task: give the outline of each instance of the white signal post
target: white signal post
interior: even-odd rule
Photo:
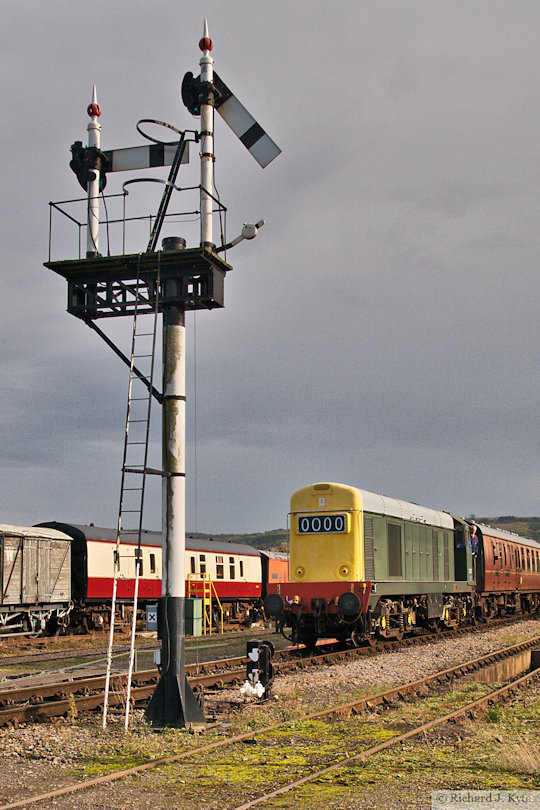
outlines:
[[[211,246],[213,242],[212,236],[213,186],[213,167],[214,161],[213,142],[214,109],[213,102],[214,98],[213,87],[213,69],[214,61],[210,54],[213,44],[208,34],[208,26],[205,18],[203,36],[198,45],[204,53],[199,62],[201,70],[201,82],[204,92],[204,100],[201,106],[201,182],[200,199],[201,221],[201,246]]]
[[[152,724],[183,727],[192,722],[204,722],[204,715],[192,692],[185,675],[185,508],[185,307],[175,304],[163,306],[163,405],[162,428],[163,452],[163,525],[162,620],[164,627],[162,646],[162,668],[160,680],[145,712],[146,719]],[[212,246],[213,131],[213,60],[209,54],[213,46],[205,19],[203,37],[198,44],[203,53],[200,61],[205,103],[201,105],[201,186],[200,191],[201,247]],[[165,297],[174,297],[177,281],[171,280],[165,283]]]
[[[100,171],[93,167],[89,174],[88,187],[87,236],[87,258],[99,255],[99,231],[100,209],[99,201],[100,187]],[[97,120],[101,114],[101,109],[97,101],[96,85],[93,85],[92,101],[86,110],[91,119],[87,127],[88,135],[88,149],[94,148],[100,151],[100,140],[101,126]]]

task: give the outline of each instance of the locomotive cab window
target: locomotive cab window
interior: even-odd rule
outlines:
[[[396,524],[388,523],[387,526],[388,552],[388,575],[391,577],[402,577],[402,561],[401,538],[401,526]]]
[[[217,554],[216,559],[216,578],[219,579],[224,579],[224,569],[223,556]]]

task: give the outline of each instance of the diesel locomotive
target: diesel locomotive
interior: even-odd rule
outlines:
[[[497,615],[534,612],[540,607],[540,544],[535,541],[439,511],[338,483],[316,483],[296,491],[291,498],[290,527],[290,577],[287,583],[270,584],[264,604],[266,614],[275,617],[289,639],[312,646],[322,637],[374,642],[379,638],[399,638],[418,627],[437,629],[475,622]]]

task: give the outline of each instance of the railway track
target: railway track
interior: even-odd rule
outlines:
[[[331,764],[317,768],[301,778],[290,781],[247,802],[237,806],[234,810],[247,810],[268,802],[308,783],[318,780],[354,763],[363,762],[392,747],[420,735],[426,735],[428,731],[463,717],[470,717],[515,694],[533,680],[540,680],[540,666],[522,676],[499,688],[494,688],[477,700],[470,702],[451,712],[442,715],[428,722],[417,725],[402,734],[398,734],[383,742],[363,749],[351,755],[342,756]],[[492,655],[466,664],[402,686],[372,697],[311,715],[307,719],[313,720],[328,719],[333,716],[340,717],[358,713],[382,703],[390,705],[408,695],[414,695],[428,687],[466,675],[472,666],[475,671],[494,662],[488,660]]]
[[[6,668],[28,664],[34,665],[38,662],[47,663],[57,661],[99,658],[106,656],[108,650],[107,645],[99,648],[94,647],[49,651],[39,651],[17,655],[4,655],[0,656],[0,668]],[[136,646],[136,651],[159,650],[159,644],[156,640],[138,642]],[[115,644],[113,650],[114,655],[130,652],[130,644]]]
[[[35,671],[36,664],[64,661],[76,661],[82,659],[86,661],[107,657],[108,645],[92,646],[83,644],[81,647],[65,649],[48,650],[38,649],[34,651],[10,655],[0,654],[0,670],[8,670],[13,667],[18,667],[27,665]],[[244,644],[249,633],[236,631],[228,633],[186,638],[186,656],[202,656],[206,650],[231,644],[235,646],[239,644]],[[135,649],[136,653],[141,653],[159,650],[161,645],[158,639],[138,640]],[[130,643],[115,643],[113,650],[113,656],[120,656],[130,654]],[[273,632],[265,628],[254,628],[252,633],[263,638],[269,635]]]
[[[98,675],[18,688],[14,685],[0,691],[0,726],[23,722],[42,721],[48,718],[71,715],[76,709],[77,714],[96,710],[102,707],[105,675]],[[277,676],[296,670],[341,663],[359,656],[370,656],[408,646],[423,644],[464,634],[478,628],[459,628],[442,634],[434,633],[415,636],[398,641],[384,641],[373,647],[369,645],[345,649],[338,643],[327,642],[317,646],[311,655],[306,655],[305,648],[294,647],[276,651],[274,658],[274,667]],[[211,689],[220,689],[242,683],[245,679],[247,660],[243,655],[231,658],[186,665],[186,673],[193,691],[199,694]],[[159,674],[157,668],[134,672],[131,694],[134,706],[144,704],[153,693]],[[109,702],[111,706],[125,706],[126,673],[113,673]],[[535,640],[526,643],[526,649],[534,645]]]
[[[464,716],[471,716],[492,704],[505,699],[533,680],[540,679],[540,668],[536,668],[502,687],[491,689],[482,697],[427,722],[419,724],[376,745],[367,746],[358,751],[337,757],[332,762],[311,770],[302,776],[281,784],[274,789],[254,796],[234,810],[243,810],[260,805],[312,781],[334,772],[354,762],[365,761],[388,748]],[[540,637],[524,642],[438,672],[421,679],[400,685],[396,687],[295,719],[294,723],[323,720],[342,719],[381,707],[387,707],[412,696],[425,695],[426,691],[441,689],[470,674],[486,668],[503,659],[508,659],[518,655],[540,643]],[[203,754],[233,746],[239,743],[261,739],[290,725],[291,721],[287,721],[257,729],[166,757],[162,757],[136,766],[37,795],[27,797],[1,806],[0,810],[13,810],[98,787],[134,775],[140,775],[147,771],[185,761]]]

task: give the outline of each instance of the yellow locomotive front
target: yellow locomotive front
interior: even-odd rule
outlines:
[[[360,491],[352,487],[331,483],[319,483],[296,491],[291,497],[290,530],[290,577],[292,582],[307,583],[335,581],[351,582],[364,580],[364,562],[362,522],[362,496]]]
[[[291,627],[293,640],[313,645],[318,637],[332,635],[346,638],[351,634],[352,624],[357,627],[365,617],[372,584],[365,581],[363,530],[363,504],[361,491],[353,487],[334,483],[317,483],[298,490],[292,495],[290,518],[290,582],[269,586],[265,606],[266,612]]]

